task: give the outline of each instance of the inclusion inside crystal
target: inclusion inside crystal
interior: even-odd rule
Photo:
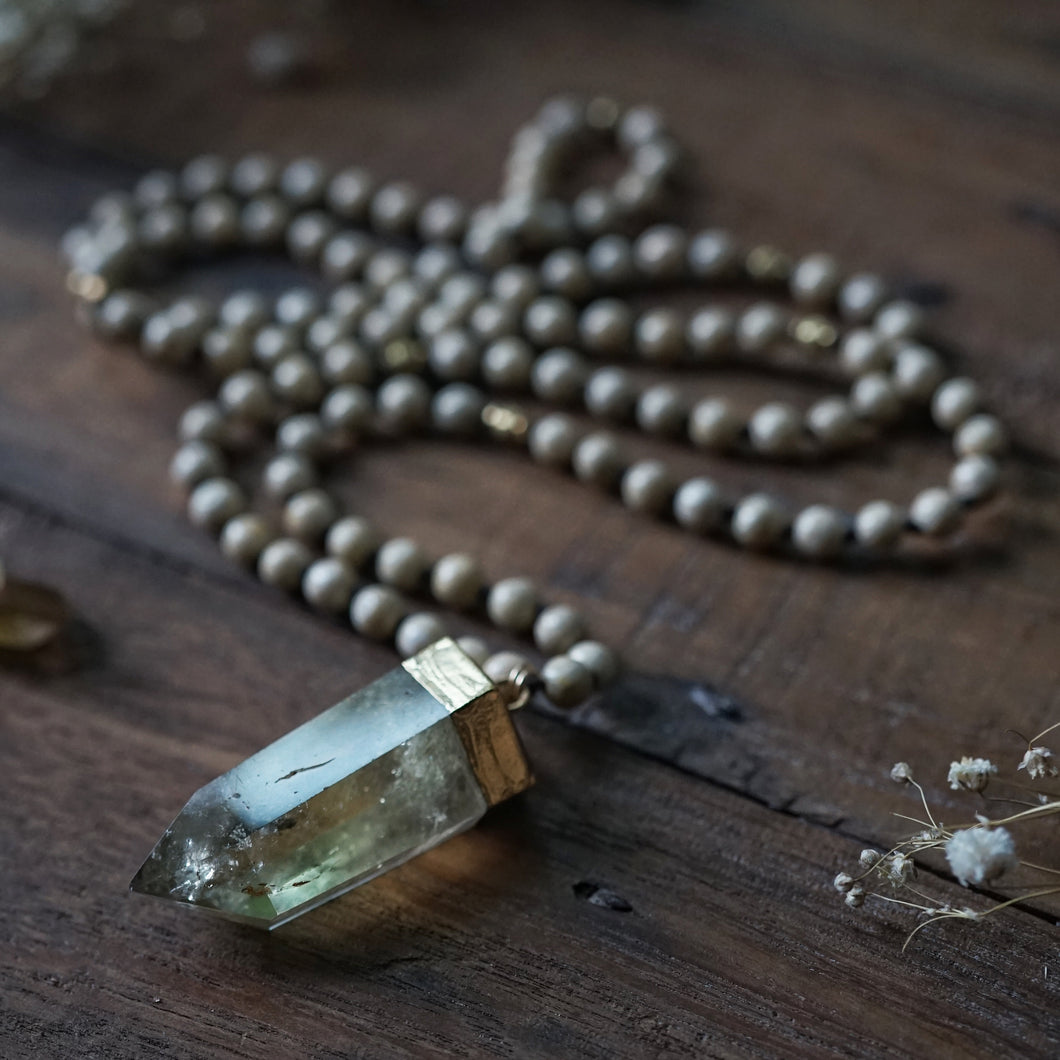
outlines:
[[[404,669],[397,669],[271,744],[198,791],[162,837],[131,884],[133,890],[203,908],[235,920],[273,928],[407,860],[477,823],[488,805],[449,711]]]

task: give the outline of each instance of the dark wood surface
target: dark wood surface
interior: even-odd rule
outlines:
[[[0,129],[0,551],[11,571],[62,587],[79,617],[62,649],[0,672],[0,1055],[5,1057],[410,1056],[674,1057],[811,1055],[1054,1056],[1059,1048],[1055,906],[1012,911],[975,926],[940,925],[902,955],[909,916],[843,908],[830,883],[866,843],[887,845],[909,803],[886,777],[892,761],[915,761],[948,821],[960,812],[943,779],[951,756],[976,752],[1015,762],[1021,750],[1007,729],[1034,732],[1059,718],[1060,202],[1060,18],[1053,3],[840,4],[819,0],[694,4],[350,5],[338,32],[319,36],[315,77],[292,89],[263,90],[241,60],[257,8],[282,21],[279,5],[210,6],[205,37],[177,45],[163,32],[165,4],[144,1],[119,31],[115,66],[9,109]],[[619,688],[567,721],[525,711],[519,723],[540,777],[537,788],[466,835],[269,936],[124,896],[126,882],[186,794],[252,750],[392,665],[394,658],[240,576],[188,525],[165,477],[176,418],[197,387],[94,344],[73,322],[56,256],[57,237],[101,191],[202,150],[312,152],[478,199],[493,191],[511,130],[556,89],[602,92],[661,105],[696,156],[703,179],[688,215],[800,251],[827,247],[853,266],[877,268],[941,304],[937,327],[1017,437],[1006,497],[976,516],[952,560],[928,567],[836,570],[747,555],[651,522],[507,452],[414,443],[359,455],[346,478],[353,504],[437,550],[473,549],[493,576],[524,572],[588,611],[595,629],[624,652],[632,671]],[[850,504],[936,481],[949,461],[944,442],[913,436],[816,472],[718,464],[719,476]],[[925,874],[941,901],[971,901],[941,870]],[[735,390],[762,394],[779,384],[735,377]]]

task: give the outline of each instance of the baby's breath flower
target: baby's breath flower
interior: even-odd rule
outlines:
[[[870,869],[876,865],[880,859],[881,855],[875,849],[867,848],[862,850],[859,856],[859,863],[862,868]]]
[[[955,790],[961,788],[976,792],[982,792],[987,785],[990,776],[998,772],[997,767],[987,759],[964,756],[959,762],[952,762],[949,769],[948,780],[950,787]]]
[[[854,878],[849,874],[845,872],[841,872],[834,877],[833,884],[836,891],[845,894],[849,892],[854,884]]]
[[[981,885],[994,879],[1018,865],[1014,841],[1009,831],[1004,828],[988,828],[981,825],[957,830],[945,845],[945,852],[952,871],[962,885],[974,884]]]
[[[888,880],[893,883],[899,885],[903,884],[914,878],[916,874],[916,867],[913,859],[904,853],[899,852],[892,855],[888,860],[886,867],[886,875]]]
[[[861,885],[855,884],[847,892],[844,900],[846,905],[851,908],[859,908],[864,904],[865,896],[865,890]]]
[[[913,775],[912,770],[909,764],[904,762],[898,762],[892,766],[890,773],[891,780],[897,783],[907,783],[913,781]]]
[[[1054,755],[1051,750],[1042,746],[1035,746],[1028,749],[1017,769],[1026,770],[1030,779],[1035,780],[1057,776],[1060,772],[1052,760]]]

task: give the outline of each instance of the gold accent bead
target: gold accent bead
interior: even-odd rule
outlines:
[[[612,130],[618,122],[621,112],[619,105],[615,100],[609,97],[595,97],[588,102],[586,109],[586,121],[591,128],[604,132]]]
[[[775,246],[761,245],[749,250],[745,260],[745,270],[752,280],[762,283],[785,283],[790,277],[793,267],[793,261],[790,256]]]
[[[102,276],[92,273],[86,273],[79,270],[71,270],[67,276],[66,283],[67,289],[75,296],[87,302],[98,303],[108,294],[109,286],[106,280]]]
[[[382,364],[389,373],[418,373],[423,371],[428,362],[427,354],[421,343],[412,339],[396,339],[386,344],[382,352]]]
[[[522,442],[528,433],[529,420],[525,412],[519,406],[490,402],[483,409],[481,416],[482,422],[495,438],[504,441]]]
[[[818,315],[811,315],[793,319],[789,325],[789,335],[800,345],[825,350],[834,348],[838,340],[838,332],[834,324],[824,316]]]

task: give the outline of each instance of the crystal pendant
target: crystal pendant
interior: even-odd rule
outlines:
[[[171,900],[257,926],[274,928],[408,860],[474,825],[489,807],[529,787],[533,778],[502,693],[451,639],[435,643],[394,670],[268,746],[196,792],[164,834],[131,883],[131,890]]]

